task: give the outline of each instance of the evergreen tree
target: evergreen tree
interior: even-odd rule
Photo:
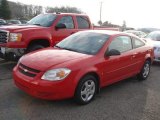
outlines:
[[[7,0],[1,0],[0,7],[0,17],[4,19],[10,19],[11,17],[11,12],[9,7],[8,2]]]

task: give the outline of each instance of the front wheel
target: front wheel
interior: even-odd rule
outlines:
[[[28,50],[27,48],[27,53],[31,52],[36,50],[45,48],[45,47],[41,45],[36,44],[34,45],[29,46]]]
[[[137,76],[139,80],[146,80],[149,75],[150,71],[150,67],[151,65],[150,61],[146,60],[148,61],[145,61],[145,62],[142,69],[141,70],[141,71]]]
[[[92,101],[92,100],[95,96],[97,89],[97,81],[95,77],[91,75],[88,75],[86,76],[82,79],[81,80],[78,85],[77,90],[76,88],[75,99],[78,104],[82,104],[83,105],[87,104]]]

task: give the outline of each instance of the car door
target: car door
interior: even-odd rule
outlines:
[[[145,46],[145,43],[141,40],[137,38],[133,37],[132,38],[133,48],[134,50],[132,58],[132,63],[134,63],[132,69],[133,67],[133,72],[135,73],[139,72],[139,71],[141,68],[144,62],[144,60],[146,53],[146,48],[145,50],[143,46]]]
[[[54,42],[55,40],[55,44],[59,42],[65,38],[69,36],[75,32],[75,27],[73,19],[73,17],[68,15],[67,16],[63,16],[59,21],[57,24],[61,24],[59,23],[65,24],[66,28],[65,29],[61,29],[55,30],[52,37],[53,39]]]
[[[79,31],[84,30],[90,29],[91,28],[89,19],[87,17],[83,16],[76,16],[77,24]]]
[[[114,49],[118,50],[121,54],[119,55],[106,57],[105,60],[104,69],[105,83],[108,84],[113,83],[117,81],[121,80],[128,77],[132,72],[132,65],[131,61],[132,55],[132,41],[130,37],[128,36],[118,36],[114,38],[113,39],[110,44],[107,50],[108,51]]]

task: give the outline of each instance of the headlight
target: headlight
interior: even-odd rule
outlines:
[[[57,81],[62,80],[68,76],[70,73],[72,71],[66,68],[58,68],[60,69],[56,69],[50,70],[44,73],[44,74],[41,78],[41,79],[51,81]]]
[[[22,35],[21,33],[10,33],[10,39],[9,40],[13,42],[20,41],[21,41]]]

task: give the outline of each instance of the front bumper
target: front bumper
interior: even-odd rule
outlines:
[[[0,47],[0,58],[10,60],[15,60],[20,57],[25,53],[25,49],[23,48],[14,48]]]
[[[75,86],[74,85],[70,79],[66,79],[62,81],[56,81],[54,82],[42,80],[40,79],[43,73],[41,73],[34,78],[33,78],[26,76],[18,71],[18,67],[16,66],[13,70],[13,76],[15,85],[22,90],[28,94],[34,97],[49,100],[57,100],[69,98],[73,97],[74,95]]]
[[[156,62],[160,62],[160,57],[155,57],[154,60]]]

